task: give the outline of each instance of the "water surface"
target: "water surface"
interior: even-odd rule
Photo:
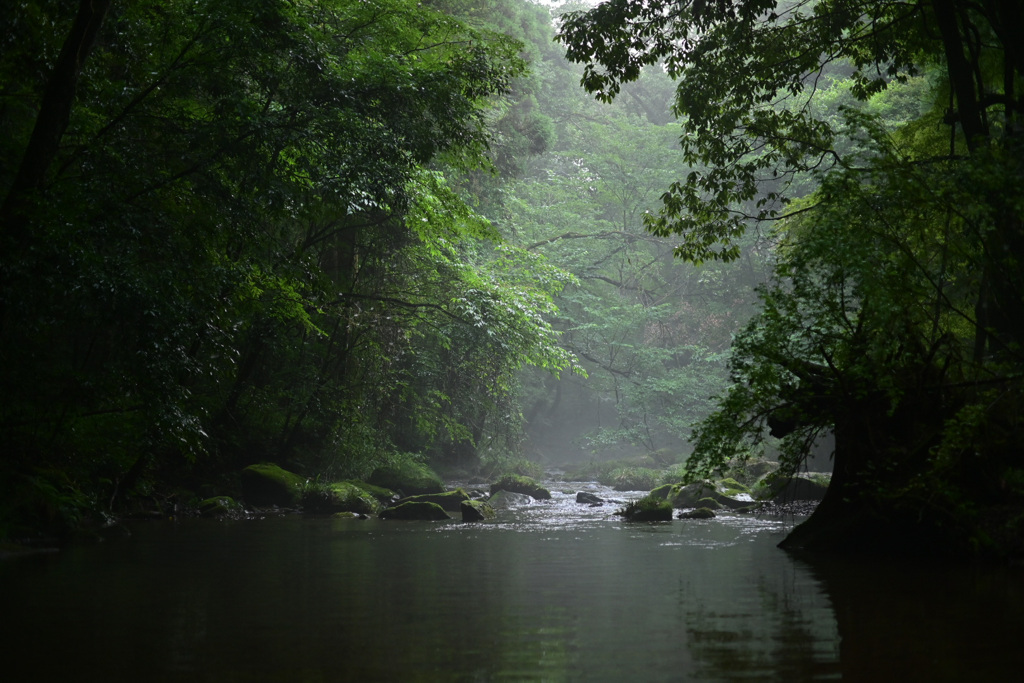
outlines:
[[[807,565],[774,547],[799,519],[731,514],[708,520],[628,525],[613,515],[615,505],[593,508],[575,504],[574,491],[585,487],[604,495],[623,497],[587,484],[564,484],[554,499],[503,512],[496,523],[477,524],[285,517],[232,521],[193,520],[131,524],[131,537],[69,547],[57,553],[0,561],[0,644],[8,680],[201,681],[608,681],[1015,680],[1024,664],[1024,572],[1001,568],[947,568],[921,563],[848,562]]]

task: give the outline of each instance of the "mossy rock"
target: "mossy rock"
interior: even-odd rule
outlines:
[[[717,489],[716,485],[709,481],[701,481],[686,485],[677,485],[673,489],[670,501],[674,508],[696,508],[702,506],[702,500],[710,498],[723,508],[737,509],[749,506],[750,501],[740,501],[720,493]]]
[[[304,511],[312,513],[328,513],[349,512],[365,515],[374,514],[383,508],[383,504],[360,487],[348,482],[336,482],[325,484],[309,484],[304,488],[301,500]]]
[[[802,500],[807,501],[819,501],[823,499],[828,489],[828,485],[808,478],[794,476],[792,477],[769,477],[765,482],[765,486],[760,492],[760,496],[778,502],[786,502]]]
[[[470,522],[485,521],[496,517],[496,512],[494,508],[486,502],[478,500],[466,499],[459,504],[463,522]]]
[[[709,481],[700,481],[687,484],[677,484],[673,485],[667,498],[674,508],[691,508],[698,507],[697,502],[703,498],[708,497],[717,492],[715,485]]]
[[[716,517],[716,513],[708,507],[701,507],[691,511],[681,512],[678,516],[679,519],[710,519]]]
[[[539,485],[532,478],[520,475],[510,474],[504,476],[498,481],[490,485],[490,492],[492,495],[501,490],[528,495],[536,499],[551,499],[551,494],[549,490]]]
[[[379,514],[380,519],[431,521],[452,519],[440,505],[428,502],[408,502],[382,510]]]
[[[421,494],[415,496],[411,496],[398,500],[396,504],[401,504],[407,502],[429,502],[434,503],[442,507],[445,511],[452,512],[459,512],[461,508],[461,503],[470,499],[470,496],[462,489],[460,488],[455,490],[442,493]]]
[[[273,463],[261,463],[248,466],[241,471],[241,486],[244,500],[251,506],[268,506],[297,507],[300,503],[301,493],[306,481],[303,477],[288,471]]]
[[[527,494],[520,493],[503,490],[498,490],[485,501],[492,507],[496,509],[504,509],[515,508],[533,503],[534,499]]]
[[[700,499],[697,503],[697,508],[705,508],[713,510],[718,510],[725,506],[723,505],[713,498],[709,497]]]
[[[650,491],[649,496],[664,500],[668,500],[672,494],[673,488],[681,485],[677,484],[666,484],[659,486]]]
[[[630,502],[624,508],[615,513],[624,517],[627,522],[640,522],[671,521],[673,508],[668,501],[649,496]]]
[[[399,492],[406,496],[443,492],[445,488],[444,484],[440,477],[426,465],[409,460],[398,463],[377,468],[367,480],[369,484]]]
[[[734,460],[732,461],[727,473],[733,479],[749,487],[754,485],[757,481],[777,470],[779,467],[779,463],[759,458],[744,461]]]
[[[244,511],[242,506],[230,497],[226,496],[215,496],[204,500],[199,503],[197,507],[199,514],[204,517],[217,517],[239,515]]]
[[[718,485],[721,491],[724,495],[731,496],[741,493],[750,494],[750,488],[733,478],[726,478],[719,481]]]
[[[343,511],[332,514],[332,518],[339,519],[367,519],[367,515],[354,512],[350,511]]]
[[[371,484],[361,480],[344,480],[342,483],[350,484],[363,490],[385,506],[393,503],[398,500],[400,496],[394,491],[388,488]]]

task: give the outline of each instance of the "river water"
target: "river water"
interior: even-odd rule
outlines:
[[[614,493],[589,483],[554,484],[554,498],[501,512],[498,521],[480,524],[308,518],[296,515],[232,521],[194,520],[130,523],[131,536],[0,561],[0,679],[7,681],[447,681],[1018,681],[1024,668],[1024,568],[945,567],[925,562],[838,561],[809,564],[774,547],[800,518],[725,514],[713,520],[628,525],[614,515],[615,504],[592,508],[574,503],[577,489],[621,499],[643,495]]]

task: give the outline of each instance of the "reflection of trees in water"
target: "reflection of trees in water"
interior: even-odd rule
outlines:
[[[710,601],[697,595],[684,600],[687,643],[695,663],[693,679],[722,681],[741,680],[826,680],[840,678],[837,632],[833,615],[819,585],[805,568],[773,557],[768,565],[774,571],[766,572],[756,556],[751,558],[748,580],[758,586],[745,597],[740,596],[725,608],[721,599]]]
[[[1024,586],[1020,569],[997,567],[940,566],[933,563],[842,559],[808,561],[805,566],[821,583],[834,608],[841,638],[840,655],[844,680],[867,681],[1017,680],[1024,663],[1021,635],[1024,631]]]

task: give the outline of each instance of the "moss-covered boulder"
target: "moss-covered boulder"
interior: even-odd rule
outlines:
[[[370,484],[399,492],[406,496],[443,492],[445,488],[444,484],[440,477],[426,465],[410,460],[405,460],[398,463],[390,464],[376,469],[366,481]]]
[[[665,500],[669,499],[673,494],[673,489],[682,486],[681,484],[666,484],[659,486],[650,491],[649,496]]]
[[[719,492],[717,485],[709,481],[701,481],[685,485],[677,484],[672,489],[669,499],[673,508],[695,508],[703,506],[701,500],[709,498],[716,502],[721,507],[732,509],[740,509],[750,505],[750,501],[743,501],[734,499]]]
[[[463,522],[470,522],[485,521],[496,517],[496,512],[494,508],[486,502],[478,500],[466,499],[459,504]]]
[[[461,503],[470,499],[470,497],[462,488],[441,493],[422,494],[399,499],[396,504],[401,504],[407,502],[430,502],[438,505],[448,512],[459,512],[461,508]]]
[[[490,485],[490,492],[492,495],[501,490],[528,495],[536,499],[551,499],[551,494],[549,490],[539,485],[532,478],[515,474],[508,474]]]
[[[624,517],[626,521],[631,522],[671,521],[673,510],[668,501],[649,496],[630,502],[623,509],[616,511],[616,514]]]
[[[197,509],[200,515],[204,517],[213,517],[236,516],[243,514],[244,510],[242,506],[229,496],[216,496],[203,500],[198,504]]]
[[[503,490],[499,490],[489,496],[486,501],[490,506],[496,509],[505,509],[514,508],[533,503],[534,499],[527,494],[519,493]]]
[[[243,497],[249,505],[261,507],[277,506],[284,507],[296,507],[300,505],[301,493],[306,481],[303,477],[288,471],[273,463],[261,463],[248,466],[240,472],[240,479]]]
[[[371,496],[383,505],[390,505],[398,501],[400,497],[396,492],[388,488],[371,484],[361,480],[344,480],[342,483],[350,484],[359,488]]]
[[[827,477],[807,478],[798,476],[769,477],[759,491],[758,498],[769,499],[778,502],[805,501],[819,501],[823,499],[828,488]]]
[[[382,503],[361,488],[349,482],[317,483],[311,483],[305,484],[301,499],[302,507],[305,512],[317,514],[330,514],[342,512],[348,512],[365,515],[374,514],[384,507]]]
[[[749,487],[751,487],[759,480],[777,470],[780,466],[777,462],[766,460],[762,458],[753,458],[745,461],[737,459],[731,461],[726,473],[729,477]]]
[[[444,509],[435,503],[425,502],[407,502],[382,510],[379,514],[380,519],[431,521],[451,519]]]
[[[730,477],[719,480],[717,484],[720,492],[727,496],[733,497],[739,494],[750,494],[750,489],[745,485],[737,481],[736,479]]]
[[[678,516],[679,519],[710,519],[716,517],[716,513],[708,507],[700,507],[693,510],[682,512]]]

